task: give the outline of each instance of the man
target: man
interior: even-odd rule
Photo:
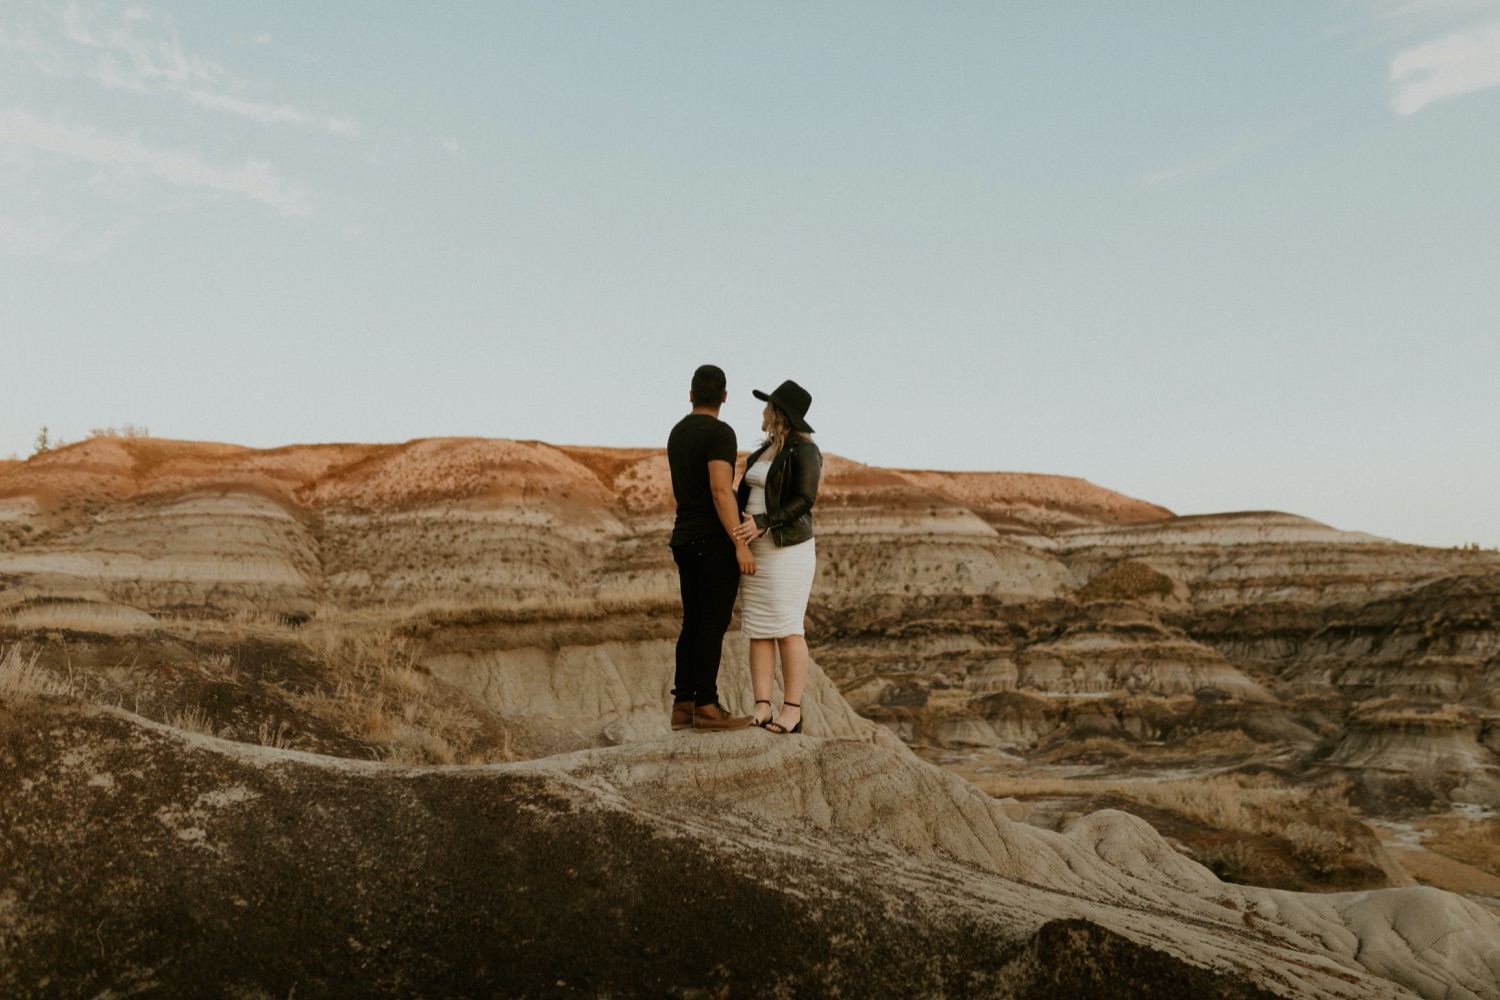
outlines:
[[[725,374],[718,366],[702,365],[694,372],[690,392],[691,412],[673,427],[666,446],[677,510],[670,544],[678,568],[684,621],[677,641],[672,729],[730,730],[748,726],[751,717],[733,717],[718,703],[717,680],[724,636],[730,621],[741,572],[754,573],[754,559],[746,543],[733,541],[732,534],[740,519],[732,484],[738,444],[733,429],[717,418],[727,394]]]

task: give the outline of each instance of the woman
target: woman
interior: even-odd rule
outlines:
[[[755,703],[754,723],[779,734],[802,732],[802,697],[806,685],[808,654],[804,633],[804,616],[816,567],[816,553],[811,514],[821,474],[821,453],[810,437],[812,429],[805,419],[812,396],[791,379],[769,394],[754,390],[755,397],[766,401],[762,425],[767,437],[749,457],[736,495],[743,522],[735,530],[735,539],[749,542],[756,564],[741,582],[741,628],[750,641],[749,660]],[[778,650],[782,667],[783,711],[772,719],[771,708],[772,679]]]

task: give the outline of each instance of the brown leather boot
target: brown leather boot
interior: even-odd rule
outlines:
[[[750,725],[752,716],[733,717],[721,706],[717,704],[697,706],[693,715],[693,727],[700,730],[723,731],[744,728]]]
[[[681,730],[693,727],[693,718],[695,707],[695,702],[691,700],[684,700],[680,701],[674,701],[671,713],[671,730]]]

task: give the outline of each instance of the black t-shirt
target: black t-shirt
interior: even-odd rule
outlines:
[[[728,462],[732,470],[737,457],[737,440],[733,429],[727,424],[708,414],[690,413],[675,425],[668,438],[667,452],[676,504],[676,517],[670,543],[675,546],[686,542],[728,537],[720,521],[711,492],[708,463],[715,460]]]

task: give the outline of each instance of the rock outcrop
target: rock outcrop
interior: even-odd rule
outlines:
[[[864,743],[744,732],[711,736],[683,733],[514,765],[417,768],[331,758],[180,733],[125,712],[42,700],[0,709],[4,856],[0,863],[0,989],[8,995],[194,993],[240,996],[415,995],[733,995],[992,996],[1245,997],[1492,997],[1500,994],[1500,921],[1462,898],[1428,888],[1313,896],[1227,885],[1173,851],[1147,825],[1123,813],[1097,812],[1054,834],[1008,820],[1000,804],[931,765]]]

